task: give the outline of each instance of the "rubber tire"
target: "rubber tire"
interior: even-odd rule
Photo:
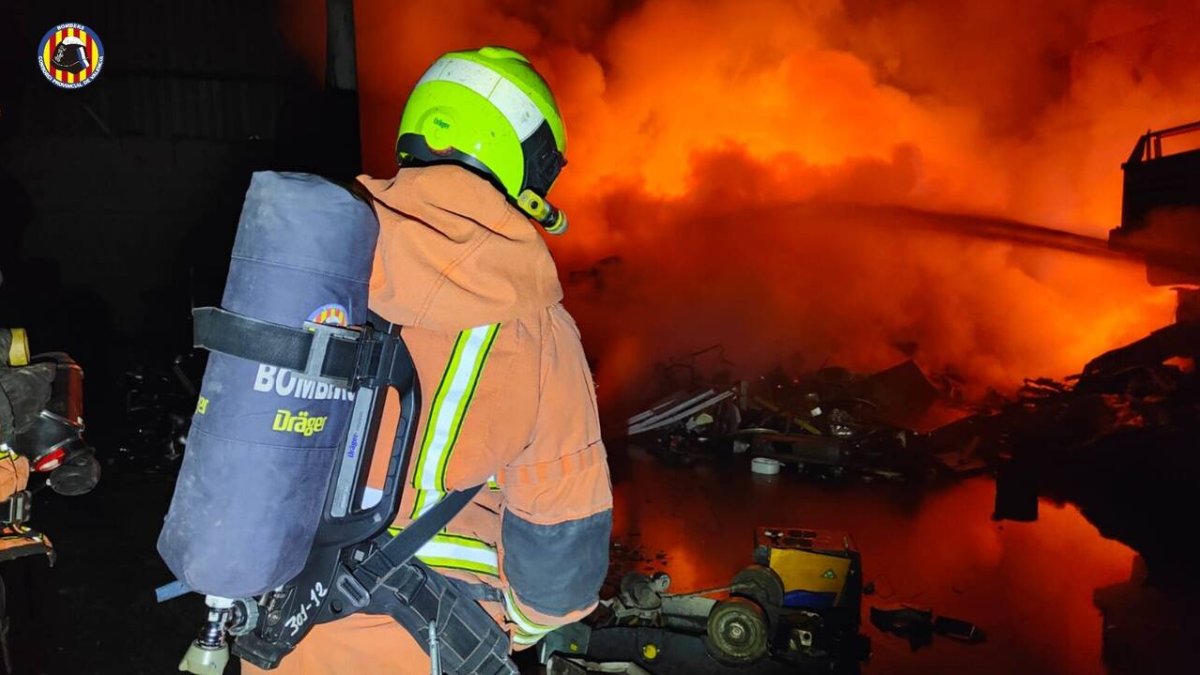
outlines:
[[[769,650],[769,629],[765,612],[757,603],[743,597],[732,597],[718,602],[709,613],[704,641],[707,653],[715,660],[727,666],[743,666],[755,663],[765,657]]]

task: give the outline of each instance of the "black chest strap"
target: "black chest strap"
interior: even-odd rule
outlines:
[[[518,675],[518,671],[508,656],[510,649],[509,636],[478,603],[477,593],[467,585],[451,580],[415,558],[415,553],[468,504],[481,489],[482,485],[467,490],[450,493],[397,535],[387,539],[350,573],[370,599],[361,612],[389,615],[408,631],[427,653],[436,650],[438,663],[443,672],[455,675]],[[430,647],[430,630],[436,638],[436,647]]]

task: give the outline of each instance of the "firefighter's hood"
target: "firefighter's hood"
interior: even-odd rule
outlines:
[[[554,262],[536,226],[487,181],[463,168],[451,164],[417,168],[403,168],[391,179],[358,178],[373,198],[381,226],[370,286],[370,308],[394,323],[437,330],[455,331],[530,315],[563,299]]]

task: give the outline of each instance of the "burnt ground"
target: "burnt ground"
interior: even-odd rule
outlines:
[[[985,477],[937,490],[918,486],[821,483],[786,473],[766,482],[750,475],[743,461],[668,468],[642,453],[617,447],[612,451],[618,540],[634,537],[652,565],[670,572],[680,591],[720,584],[748,560],[753,526],[770,523],[848,529],[863,550],[865,576],[879,579],[880,595],[867,602],[914,601],[979,623],[989,634],[989,643],[975,646],[941,643],[913,654],[904,643],[864,625],[874,644],[874,658],[863,667],[866,674],[957,673],[1100,674],[1185,672],[1198,656],[1189,636],[1200,626],[1194,606],[1172,586],[1147,588],[1138,575],[1128,575],[1134,552],[1104,538],[1071,507],[1061,508],[1043,499],[1040,523],[991,523],[993,483]],[[37,495],[34,522],[55,540],[59,561],[51,569],[42,558],[23,559],[0,568],[9,589],[13,672],[23,675],[82,673],[129,675],[170,673],[204,617],[200,597],[188,596],[158,605],[152,591],[172,578],[153,548],[173,488],[173,473],[112,460],[95,492],[73,499],[43,492]],[[1174,537],[1185,538],[1191,523],[1175,522],[1137,529],[1129,514],[1146,512],[1125,508],[1110,530],[1150,537],[1150,549],[1176,556],[1178,547],[1155,549],[1154,542],[1172,527]],[[1171,505],[1184,494],[1148,500],[1154,490],[1114,479],[1100,484],[1116,499]]]

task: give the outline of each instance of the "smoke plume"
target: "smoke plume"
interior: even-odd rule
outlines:
[[[527,52],[555,90],[567,123],[569,164],[550,198],[569,213],[573,229],[552,245],[606,401],[639,390],[659,358],[721,342],[727,357],[749,376],[778,364],[801,369],[831,363],[871,370],[912,356],[928,370],[957,373],[981,393],[986,387],[1011,388],[1023,376],[1075,373],[1089,357],[1169,322],[1173,306],[1171,291],[1148,287],[1139,263],[975,235],[979,218],[1001,218],[1102,238],[1119,220],[1122,163],[1143,131],[1200,119],[1200,11],[1192,0],[1032,0],[919,2],[915,0],[680,0],[547,2],[460,0],[415,4],[375,0],[355,3],[365,167],[375,176],[392,173],[395,130],[406,95],[429,63],[446,50],[500,43]]]

